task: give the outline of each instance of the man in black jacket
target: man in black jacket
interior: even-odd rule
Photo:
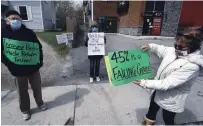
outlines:
[[[27,28],[22,24],[22,20],[21,16],[17,11],[11,10],[7,12],[6,17],[6,24],[5,28],[2,29],[1,44],[2,64],[3,62],[14,77],[15,75],[16,80],[15,82],[18,90],[19,96],[20,105],[20,109],[23,114],[23,119],[28,121],[31,117],[30,108],[30,100],[28,92],[28,81],[30,83],[36,103],[41,110],[46,110],[47,108],[42,99],[41,86],[41,79],[39,71],[43,64],[43,57],[42,46],[39,41],[37,37],[33,31]]]

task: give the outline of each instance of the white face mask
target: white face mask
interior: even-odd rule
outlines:
[[[176,52],[177,57],[183,57],[188,55],[188,51],[186,50],[187,51],[183,51],[175,49],[175,54]]]

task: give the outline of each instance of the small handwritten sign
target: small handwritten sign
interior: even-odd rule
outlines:
[[[88,46],[88,55],[105,55],[105,50],[104,37],[104,33],[88,33],[88,39],[89,37]]]
[[[23,41],[14,40],[5,38],[3,38],[4,54],[12,63],[19,65],[36,65],[40,63],[40,50],[39,45],[38,43]]]
[[[62,34],[60,35],[56,35],[57,43],[60,44],[64,43],[68,43],[67,35],[66,34]]]
[[[140,50],[127,50],[129,51],[124,51],[112,52],[107,55],[109,56],[105,56],[105,61],[109,79],[110,83],[116,86],[129,83],[134,81],[137,79],[141,79],[152,78],[152,71],[150,66],[149,57],[148,53],[144,52]]]
[[[71,32],[67,32],[69,33],[62,33],[67,36],[67,40],[73,40],[73,33]]]

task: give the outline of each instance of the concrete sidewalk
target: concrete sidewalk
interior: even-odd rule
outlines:
[[[80,88],[89,89],[90,93],[85,96],[84,95],[84,99],[81,99],[76,102],[77,107],[76,109],[75,120],[75,124],[78,125],[87,125],[85,124],[92,125],[127,125],[140,124],[145,113],[147,106],[148,108],[149,95],[147,92],[136,85],[132,84],[129,84],[116,87],[110,85],[106,83],[106,84],[102,83],[104,84],[97,84],[81,85],[79,86]],[[81,94],[80,91],[78,91],[77,94],[80,98]]]
[[[87,82],[82,85],[78,85],[60,86],[43,88],[43,93],[44,101],[48,104],[49,109],[41,113],[36,107],[36,105],[32,95],[32,91],[29,91],[31,100],[32,112],[34,113],[29,121],[25,121],[22,119],[22,115],[19,109],[18,98],[16,91],[10,93],[5,97],[3,98],[1,107],[2,109],[2,117],[1,117],[3,126],[4,125],[64,125],[69,118],[73,118],[76,125],[116,125],[139,125],[141,122],[148,109],[150,96],[148,92],[136,85],[132,84],[128,84],[116,87],[112,86],[107,83],[89,84]],[[203,97],[201,96],[197,97],[196,90],[190,94],[189,99],[188,98],[185,112],[177,115],[175,121],[178,124],[191,122],[202,121],[203,119],[202,107],[203,101]],[[157,124],[164,124],[161,115],[161,110],[157,116]]]
[[[40,112],[38,108],[36,108],[36,104],[32,94],[32,93],[31,89],[29,92],[31,101],[31,106],[33,115],[29,121],[24,121],[22,118],[22,114],[19,109],[18,96],[17,91],[12,92],[3,99],[2,98],[1,109],[2,110],[1,115],[2,125],[55,125],[59,124],[63,125],[69,118],[73,117],[75,100],[76,86],[62,86],[58,87],[51,87],[43,88],[43,96],[44,100],[48,106],[50,108],[44,112]],[[88,93],[86,89],[85,89],[84,93]]]
[[[9,94],[3,98],[2,103],[2,124],[5,125],[60,125],[64,125],[69,118],[73,118],[76,125],[86,124],[89,125],[101,125],[118,124],[116,125],[125,124],[140,124],[143,116],[148,107],[149,95],[147,92],[136,85],[130,84],[117,87],[112,86],[106,83],[102,83],[98,84],[93,84],[75,85],[65,86],[51,87],[43,88],[43,93],[44,101],[48,104],[49,109],[41,113],[36,107],[36,105],[32,95],[32,90],[29,91],[31,100],[32,112],[34,113],[29,121],[22,120],[22,115],[19,109],[17,92],[15,91]]]

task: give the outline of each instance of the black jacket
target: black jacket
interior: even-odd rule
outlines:
[[[13,31],[8,24],[6,27],[2,29],[1,44],[1,59],[2,63],[4,63],[7,67],[13,76],[26,76],[35,72],[36,72],[42,67],[43,63],[43,57],[42,46],[39,41],[37,37],[33,31],[25,27],[25,25],[22,25],[20,29],[16,31]],[[13,62],[8,58],[6,56],[4,50],[5,52],[3,41],[4,39],[11,40],[23,41],[30,42],[34,44],[39,46],[39,48],[35,50],[39,51],[40,55],[39,53],[40,58],[39,60],[40,62],[33,65],[23,65],[23,63],[20,65]],[[16,47],[17,46],[12,46],[13,49],[15,47],[15,50],[19,50],[20,49],[16,49]],[[11,45],[9,45],[7,48],[7,49],[11,49]],[[14,57],[15,58],[18,56],[13,54],[12,54]],[[28,51],[33,54],[35,55],[34,52],[32,53],[32,51]],[[23,52],[24,51],[21,51],[21,55]],[[9,41],[8,42],[9,44]],[[27,47],[26,48],[27,50]]]
[[[103,55],[91,55],[93,56],[88,56],[89,59],[99,59],[103,58]],[[86,36],[85,45],[87,48],[88,46],[88,40],[89,40],[88,36]],[[104,35],[104,41],[106,45],[106,37]]]

